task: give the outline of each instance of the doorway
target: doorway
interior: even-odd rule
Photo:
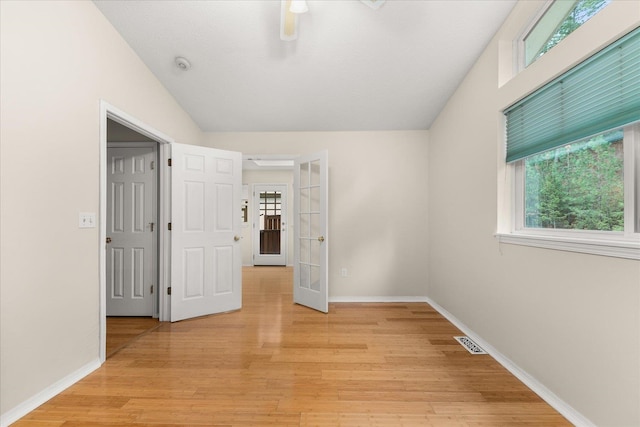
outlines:
[[[111,119],[107,119],[107,140],[106,173],[107,177],[106,220],[107,225],[106,250],[106,291],[104,297],[106,305],[106,357],[110,357],[142,335],[158,326],[158,257],[158,172],[158,143],[151,139]]]
[[[253,218],[249,221],[253,226],[250,233],[252,244],[244,247],[246,255],[252,257],[245,265],[265,265],[255,262],[254,257],[259,259],[270,254],[260,254],[260,231],[271,228],[277,228],[277,224],[270,226],[264,221],[269,219],[269,215],[277,215],[278,210],[283,213],[282,206],[278,206],[282,195],[277,193],[277,189],[259,186],[271,182],[286,182],[290,179],[292,205],[293,209],[284,226],[286,230],[292,230],[288,237],[290,251],[293,259],[287,261],[287,265],[294,267],[294,302],[310,307],[322,312],[328,312],[328,249],[329,237],[327,232],[328,222],[328,152],[325,151],[303,155],[245,155],[243,163],[243,180],[246,186],[252,184],[253,194],[249,199],[253,202],[249,212]],[[274,207],[268,211],[259,205]],[[266,218],[260,221],[260,215]]]
[[[253,266],[274,265],[285,266],[287,262],[288,237],[287,212],[287,184],[254,184],[253,189],[254,204],[253,225],[253,262]]]
[[[106,359],[107,343],[107,252],[108,248],[107,237],[108,222],[107,215],[109,204],[107,187],[108,165],[108,141],[119,143],[134,141],[149,143],[155,148],[155,164],[156,178],[154,178],[156,199],[153,203],[156,209],[153,234],[157,248],[151,250],[156,258],[154,285],[152,296],[152,313],[149,318],[155,315],[159,321],[169,320],[169,299],[165,296],[168,273],[167,268],[169,257],[167,246],[168,238],[166,230],[155,225],[166,223],[169,216],[168,207],[166,202],[169,184],[167,167],[160,167],[165,164],[168,157],[169,147],[173,140],[132,116],[101,100],[100,105],[100,134],[99,138],[100,156],[100,170],[99,251],[99,359],[102,364]],[[149,232],[151,224],[146,224]],[[150,286],[147,291],[151,293]]]

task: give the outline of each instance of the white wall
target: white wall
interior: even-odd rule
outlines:
[[[499,244],[494,236],[508,190],[502,154],[503,130],[500,110],[605,44],[640,23],[640,1],[613,3],[523,73],[513,77],[511,57],[513,40],[542,2],[520,2],[429,131],[429,296],[511,360],[597,426],[640,426],[640,262],[614,258]]]
[[[78,212],[99,212],[99,103],[102,99],[180,142],[200,142],[201,132],[92,3],[87,1],[2,2],[0,8],[1,178],[1,286],[0,309],[0,411],[3,415],[70,374],[98,360],[99,319],[98,229],[78,229]]]
[[[205,144],[217,148],[263,154],[302,154],[327,149],[329,154],[329,294],[334,300],[342,298],[425,296],[427,274],[426,260],[427,238],[427,200],[426,195],[428,134],[425,130],[399,132],[297,132],[275,133],[205,133]],[[341,277],[340,268],[347,268],[350,277]]]
[[[249,199],[248,226],[242,229],[242,258],[243,266],[253,266],[253,257],[254,232],[252,225],[255,218],[254,214],[256,207],[254,203],[254,198],[252,194],[253,184],[287,184],[287,211],[283,215],[283,223],[288,224],[287,245],[287,254],[286,265],[293,266],[294,260],[293,237],[292,227],[293,223],[293,170],[243,170],[243,176],[242,181],[249,186]]]

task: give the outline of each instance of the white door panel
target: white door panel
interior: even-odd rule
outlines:
[[[156,222],[156,175],[151,166],[155,159],[155,147],[109,147],[108,151],[107,194],[108,201],[107,218],[107,293],[106,300],[107,316],[153,316],[153,297],[151,287],[157,285],[156,248],[156,234],[151,224]]]
[[[242,168],[241,153],[232,152],[191,145],[172,144],[172,174],[171,289],[171,321],[240,309],[242,301],[241,275],[240,218],[238,214],[240,210]]]
[[[295,160],[294,169],[294,192],[295,196],[294,213],[295,250],[294,279],[294,302],[324,312],[328,312],[328,157],[327,150],[319,153],[302,156]]]

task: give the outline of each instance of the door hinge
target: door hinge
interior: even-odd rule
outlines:
[[[153,294],[154,290],[154,286],[152,284],[150,287],[150,294]]]
[[[150,169],[153,170],[155,169],[155,161],[151,161],[150,165]]]
[[[171,231],[172,229],[172,223],[168,223],[168,230]]]
[[[168,166],[171,167],[172,165],[172,160],[170,157],[168,160]]]
[[[172,289],[170,286],[167,288],[167,295],[171,295]]]

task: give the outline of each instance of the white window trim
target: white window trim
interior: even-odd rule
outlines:
[[[640,185],[637,181],[636,172],[640,164],[640,123],[625,127],[624,142],[624,184],[636,181],[635,188],[625,184],[625,230],[621,232],[524,228],[522,211],[524,202],[523,166],[521,161],[507,166],[510,170],[512,186],[511,191],[511,218],[512,230],[508,233],[496,233],[499,242],[502,243],[606,256],[629,259],[640,260],[640,233],[636,232],[634,221],[636,217],[636,197],[640,198]]]
[[[640,260],[640,240],[635,241],[627,240],[611,240],[584,238],[564,236],[539,235],[519,232],[515,233],[497,233],[496,236],[501,243],[557,250],[629,259]]]

